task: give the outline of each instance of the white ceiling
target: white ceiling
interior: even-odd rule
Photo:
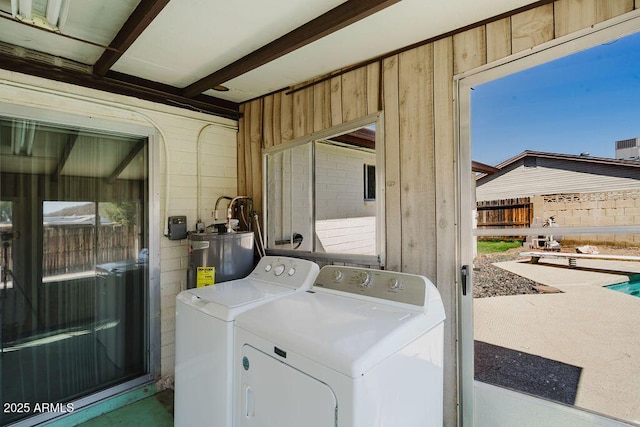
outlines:
[[[70,0],[67,20],[61,31],[64,34],[101,45],[108,45],[139,2],[138,0],[112,0],[108,1],[88,0]],[[93,64],[103,52],[104,48],[73,40],[13,21],[4,18],[0,23],[0,41],[26,48],[31,49],[86,64]],[[4,16],[11,16],[11,0],[0,0],[0,9]]]
[[[344,2],[340,0],[247,0],[241,1],[171,0],[112,67],[113,71],[178,88],[182,88],[239,59]],[[242,102],[384,54],[536,2],[529,0],[403,0],[364,19],[271,62],[224,83],[231,90],[227,92],[208,90],[206,94],[234,102]],[[136,0],[70,0],[68,18],[61,30],[63,34],[107,46],[140,2]],[[90,65],[96,62],[105,49],[33,28],[9,19],[1,19],[0,24],[0,41]],[[3,16],[11,15],[10,0],[0,0],[0,6]]]

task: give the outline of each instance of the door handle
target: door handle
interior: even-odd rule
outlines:
[[[251,418],[255,415],[254,402],[254,398],[253,391],[249,385],[245,386],[245,417],[247,418]]]
[[[467,293],[467,281],[468,277],[469,269],[468,265],[463,265],[461,268],[461,275],[462,293],[464,297]]]

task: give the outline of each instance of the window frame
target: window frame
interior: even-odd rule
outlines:
[[[329,139],[372,124],[376,125],[375,148],[376,167],[375,171],[376,189],[376,199],[368,202],[376,202],[376,249],[377,255],[359,255],[319,252],[311,251],[306,253],[315,258],[340,262],[349,262],[366,265],[377,265],[381,267],[385,266],[386,252],[385,203],[384,172],[385,168],[384,129],[384,113],[380,111],[355,120],[349,121],[327,129],[309,134],[275,146],[262,149],[262,204],[263,208],[262,227],[265,231],[262,237],[262,244],[272,254],[291,254],[300,251],[294,251],[279,249],[267,248],[268,231],[267,190],[268,156],[309,143],[311,144],[312,154],[312,190],[310,194],[310,204],[313,208],[312,220],[315,225],[315,154],[315,141]]]

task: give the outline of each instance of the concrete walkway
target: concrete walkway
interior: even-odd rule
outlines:
[[[574,285],[606,286],[629,281],[630,276],[640,273],[640,262],[589,260],[577,260],[577,268],[569,268],[565,259],[541,259],[538,264],[531,264],[525,260],[494,263],[494,265],[518,275],[535,281],[542,284],[559,288]]]
[[[604,288],[603,286],[628,281],[628,277],[640,272],[640,263],[604,261],[580,261],[577,269],[568,269],[564,261],[542,260],[539,265],[513,261],[494,264],[497,266],[540,283],[558,288],[562,293],[484,298],[474,300],[474,331],[476,340],[575,366],[581,369],[576,393],[575,406],[640,424],[640,298]]]

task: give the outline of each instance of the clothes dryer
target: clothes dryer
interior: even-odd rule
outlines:
[[[267,303],[237,316],[235,340],[235,427],[289,426],[410,427],[443,426],[443,325],[445,314],[440,295],[434,285],[424,277],[394,272],[346,267],[326,266],[321,269],[312,289]]]

